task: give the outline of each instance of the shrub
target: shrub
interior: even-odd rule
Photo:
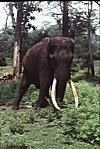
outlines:
[[[12,102],[14,100],[18,86],[18,81],[12,80],[13,81],[2,83],[0,86],[0,103],[6,104],[8,102]]]
[[[72,143],[72,140],[75,139],[86,142],[94,144],[100,144],[100,135],[99,126],[100,128],[99,119],[99,101],[100,97],[99,90],[99,86],[97,85],[94,86],[92,83],[88,83],[85,81],[80,81],[80,82],[75,84],[78,92],[80,104],[79,108],[77,111],[73,106],[73,104],[69,104],[67,110],[62,113],[62,117],[61,121],[62,125],[62,130],[65,140],[64,138],[64,142],[69,143],[69,144]]]

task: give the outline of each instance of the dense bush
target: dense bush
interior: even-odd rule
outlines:
[[[62,122],[61,127],[62,125],[62,130],[64,137],[64,142],[69,144],[73,142],[74,138],[75,139],[85,142],[92,143],[92,144],[96,143],[100,145],[100,133],[99,112],[99,104],[100,96],[99,89],[100,89],[98,85],[94,86],[94,85],[85,81],[80,81],[80,82],[75,84],[78,92],[79,98],[79,103],[80,105],[78,110],[77,110],[72,106],[74,105],[69,103],[72,101],[68,101],[68,106],[67,110],[66,110],[62,113],[62,117],[61,122]]]
[[[10,103],[14,100],[18,86],[19,82],[18,84],[18,81],[15,81],[13,80],[8,82],[2,83],[0,85],[0,103],[6,104],[7,102],[11,102]]]

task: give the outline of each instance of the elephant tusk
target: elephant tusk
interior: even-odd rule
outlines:
[[[57,81],[56,78],[54,78],[52,86],[51,97],[52,102],[54,106],[57,110],[60,110],[60,108],[57,103],[56,101],[55,94]]]
[[[67,81],[69,82],[71,88],[75,101],[75,107],[78,108],[78,104],[79,100],[78,99],[78,95],[75,88],[74,84],[72,80]]]

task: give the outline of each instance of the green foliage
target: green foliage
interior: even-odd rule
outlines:
[[[90,84],[85,81],[80,81],[80,82],[75,84],[76,87],[78,92],[79,99],[79,103],[80,105],[78,110],[75,109],[72,104],[69,104],[67,110],[65,110],[62,116],[61,123],[62,121],[62,127],[63,133],[65,137],[64,139],[65,143],[70,143],[70,145],[73,141],[73,139],[75,139],[86,142],[93,144],[97,143],[98,145],[100,142],[100,133],[99,126],[100,128],[99,119],[99,102],[100,96],[99,89],[100,89],[98,85],[94,86],[94,85],[90,83]]]
[[[24,126],[17,123],[13,123],[10,127],[10,129],[11,133],[15,134],[16,133],[23,134],[24,132],[23,127],[24,129]]]
[[[82,58],[82,56],[84,56],[84,53],[85,55],[88,51],[88,40],[87,42],[88,37],[86,36],[81,36],[79,39],[76,35],[75,40],[75,56],[76,54],[78,58]]]
[[[94,54],[94,58],[95,60],[99,60],[100,58],[100,41],[98,42],[94,40],[92,46],[92,50]]]
[[[5,29],[3,28],[1,33],[0,31],[0,52],[1,52],[7,57],[8,56],[12,56],[13,53],[12,52],[14,40],[14,30],[9,27]]]
[[[0,66],[7,66],[6,60],[5,56],[1,53],[0,54]]]
[[[26,103],[29,104],[36,101],[38,97],[39,92],[38,91],[34,85],[31,85],[23,97],[22,102],[22,103]]]
[[[6,57],[7,66],[11,66],[9,68],[11,67],[12,69],[13,62],[12,58],[8,57]],[[12,72],[11,71],[11,73],[12,73]]]
[[[13,81],[7,82],[0,84],[0,103],[6,104],[8,102],[13,103],[11,102],[15,99],[16,93],[18,89],[18,81],[17,81],[11,80]]]

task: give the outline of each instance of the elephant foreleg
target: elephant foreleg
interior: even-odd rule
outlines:
[[[48,101],[46,99],[47,96],[48,98],[49,94],[48,88],[49,89],[48,81],[42,79],[40,82],[40,90],[38,100],[37,99],[35,107],[38,108],[38,107],[43,108],[47,106],[48,105]]]

